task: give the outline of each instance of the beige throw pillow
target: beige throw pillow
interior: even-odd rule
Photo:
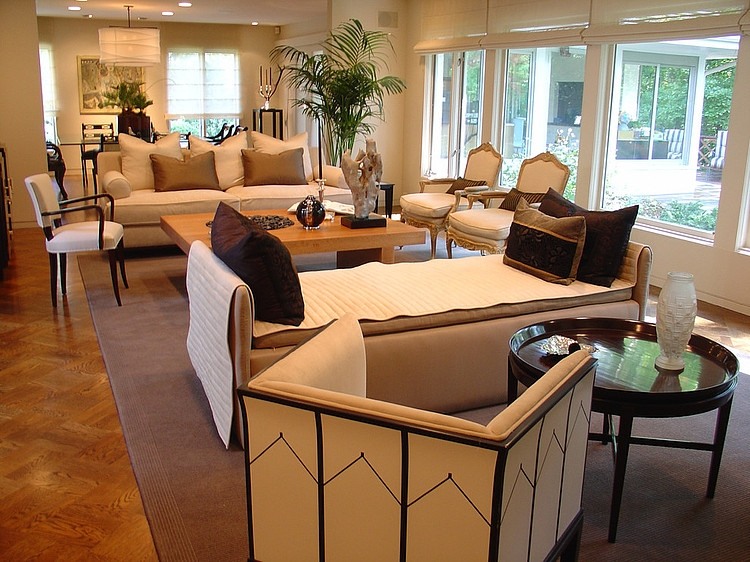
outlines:
[[[154,180],[151,162],[149,156],[154,153],[174,158],[183,159],[180,144],[180,134],[176,132],[162,137],[154,143],[149,143],[131,135],[120,133],[118,137],[122,160],[122,172],[126,179],[130,182],[132,190],[154,189]]]
[[[306,184],[303,162],[303,148],[298,148],[275,154],[266,154],[253,149],[242,149],[242,158],[244,173],[244,186],[267,185],[302,185]]]
[[[214,144],[198,137],[190,136],[190,150],[191,156],[213,152],[215,156],[215,164],[216,172],[221,189],[225,190],[230,187],[243,185],[243,168],[241,150],[248,148],[246,130],[228,138],[219,145]]]
[[[280,140],[265,134],[254,131],[250,131],[250,136],[253,148],[262,153],[271,154],[277,154],[295,148],[304,148],[303,160],[305,183],[314,180],[312,164],[308,143],[308,136],[307,132],[301,133],[286,140]]]
[[[219,184],[215,169],[213,151],[204,154],[191,157],[185,160],[178,159],[158,154],[151,154],[150,157],[152,165],[154,178],[154,189],[158,192],[197,189],[209,189],[220,190]]]

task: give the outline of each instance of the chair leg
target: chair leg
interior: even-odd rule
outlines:
[[[129,287],[125,270],[124,249],[123,245],[123,241],[121,240],[117,247],[117,255],[120,266],[120,272],[123,283],[126,288],[130,288]]]
[[[452,252],[453,240],[449,237],[447,233],[446,234],[446,247],[447,255],[449,259],[452,259]]]
[[[51,298],[53,307],[57,308],[57,267],[58,259],[57,254],[49,253],[50,273],[50,278]]]
[[[61,291],[63,295],[67,295],[67,255],[63,253],[59,254],[60,266]]]
[[[94,195],[98,194],[97,179],[97,167],[96,160],[93,161],[92,171],[93,189],[93,193]]]
[[[436,255],[437,232],[431,229],[430,234],[431,242],[431,246],[430,259],[434,259]]]
[[[83,157],[81,160],[82,180],[84,194],[88,194],[88,179],[86,161]]]
[[[116,250],[108,250],[109,263],[110,267],[110,273],[114,291],[116,299],[118,306],[122,306],[119,289],[119,285],[117,277],[117,259]]]

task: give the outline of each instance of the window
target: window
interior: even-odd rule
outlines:
[[[240,110],[239,58],[237,54],[232,52],[192,51],[169,51],[167,63],[167,119],[169,130],[195,134],[203,137],[217,134],[223,123],[239,124]]]
[[[468,152],[480,144],[482,112],[481,98],[484,70],[484,51],[468,51],[460,53],[447,52],[433,55],[429,58],[430,70],[430,84],[428,93],[427,124],[429,128],[428,135],[426,161],[423,167],[427,177],[455,177],[463,173]]]
[[[617,46],[613,93],[606,162],[603,208],[613,208],[631,204],[640,204],[639,222],[709,239],[715,229],[718,207],[738,44],[738,37],[713,39],[670,41]]]
[[[40,47],[39,52],[43,102],[44,114],[44,121],[45,141],[58,144],[56,119],[57,109],[57,101],[54,63],[52,51],[49,47]]]
[[[547,150],[554,153],[572,171],[564,195],[570,199],[574,198],[577,173],[579,136],[582,107],[586,47],[511,49],[507,51],[507,63],[504,78],[504,127],[502,133],[503,160],[502,183],[510,186],[515,185],[521,161]]]

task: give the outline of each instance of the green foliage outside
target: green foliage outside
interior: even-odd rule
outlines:
[[[718,208],[705,209],[701,203],[697,201],[686,202],[673,200],[666,202],[658,201],[652,198],[642,198],[638,199],[624,195],[610,196],[609,191],[605,191],[604,209],[614,209],[639,204],[639,217],[643,217],[714,233],[715,230]]]
[[[734,87],[736,59],[711,59],[706,62],[706,72],[716,69],[721,69],[706,75],[701,136],[715,136],[718,130],[728,130],[730,104]]]

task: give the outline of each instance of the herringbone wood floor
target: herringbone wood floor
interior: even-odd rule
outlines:
[[[0,559],[18,562],[27,560],[104,561],[157,560],[126,448],[75,259],[70,260],[68,294],[54,311],[50,303],[48,261],[40,229],[15,230],[11,263],[0,286],[0,486]],[[741,364],[747,368],[750,352],[750,318],[713,306],[701,304],[695,330],[739,351]]]

